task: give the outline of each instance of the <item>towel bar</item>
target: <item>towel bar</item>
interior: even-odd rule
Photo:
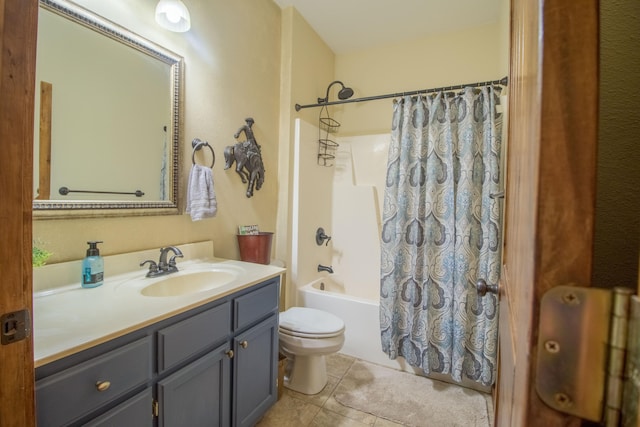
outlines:
[[[109,191],[87,190],[72,190],[65,186],[59,188],[59,194],[63,195],[67,195],[72,192],[79,193],[83,193],[106,194],[115,194],[130,195],[134,195],[137,197],[142,197],[145,193],[140,190],[137,190],[133,192],[125,192]]]

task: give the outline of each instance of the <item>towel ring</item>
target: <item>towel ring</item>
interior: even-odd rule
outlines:
[[[192,162],[195,166],[196,162],[195,159],[195,155],[196,151],[200,150],[203,146],[209,147],[210,150],[212,154],[212,163],[210,167],[213,168],[215,163],[215,155],[214,151],[212,147],[207,141],[203,141],[198,138],[194,138],[192,142],[193,151],[192,152]]]

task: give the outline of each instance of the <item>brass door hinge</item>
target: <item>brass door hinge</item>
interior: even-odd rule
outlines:
[[[3,314],[0,317],[0,344],[5,345],[14,343],[30,337],[31,333],[31,320],[30,311],[27,309],[17,311]]]
[[[612,290],[567,285],[552,288],[543,295],[540,308],[537,360],[536,390],[541,399],[549,406],[558,411],[596,422],[601,422],[606,426],[620,426],[622,419],[629,420],[635,416],[628,410],[623,410],[623,390],[630,387],[627,380],[629,369],[626,359],[628,337],[633,335],[628,330],[632,300],[637,300],[630,288],[616,288]],[[640,379],[640,362],[635,372]]]
[[[159,415],[159,404],[157,400],[155,399],[153,399],[152,406],[152,413],[154,417],[158,417]]]

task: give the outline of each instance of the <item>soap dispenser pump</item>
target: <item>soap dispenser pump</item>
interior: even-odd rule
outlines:
[[[92,288],[97,287],[103,284],[104,272],[104,263],[103,259],[100,255],[97,246],[98,243],[102,243],[102,241],[88,241],[89,247],[86,252],[86,256],[83,260],[82,265],[82,277],[81,284],[83,288]]]

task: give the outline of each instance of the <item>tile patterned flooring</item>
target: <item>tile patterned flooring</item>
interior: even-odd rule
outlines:
[[[302,427],[306,426],[323,427],[403,427],[403,425],[343,406],[333,397],[333,393],[345,374],[356,359],[339,353],[327,357],[328,384],[320,393],[310,396],[295,392],[285,388],[281,398],[258,423],[256,427]],[[489,417],[492,421],[492,401],[490,395],[486,395]]]

